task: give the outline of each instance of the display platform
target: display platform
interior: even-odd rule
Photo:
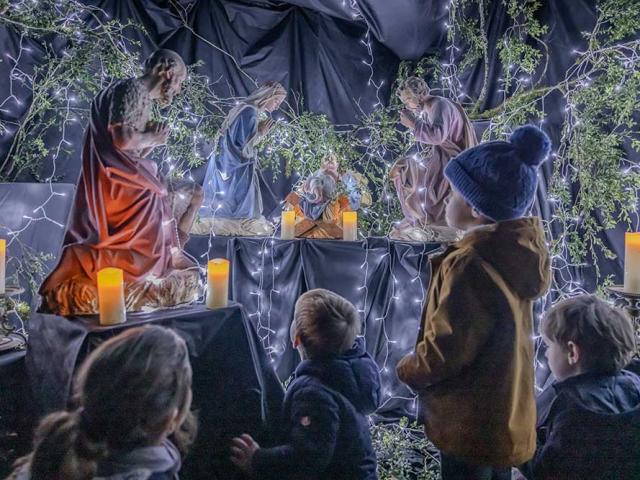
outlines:
[[[285,380],[293,371],[299,360],[289,341],[289,329],[296,299],[304,292],[314,288],[327,288],[347,298],[361,311],[364,320],[363,329],[367,342],[367,348],[380,367],[384,390],[383,406],[378,412],[384,416],[396,418],[415,413],[413,394],[396,378],[395,364],[414,347],[423,306],[430,277],[428,257],[440,248],[439,244],[403,242],[380,237],[374,237],[354,242],[338,240],[311,240],[305,239],[285,240],[257,237],[224,237],[192,235],[185,249],[204,266],[209,258],[223,257],[231,261],[231,298],[244,306],[280,378]]]
[[[107,327],[98,325],[96,316],[69,319],[52,315],[34,314],[31,320],[31,333],[26,363],[27,371],[39,415],[63,408],[69,399],[73,375],[84,358],[103,341],[129,328],[152,324],[173,329],[184,338],[188,345],[193,372],[193,406],[199,418],[199,432],[196,444],[185,461],[181,476],[194,479],[224,478],[228,479],[241,478],[228,460],[230,439],[242,433],[249,432],[268,444],[269,432],[267,425],[276,423],[283,397],[283,390],[242,307],[235,304],[227,308],[210,310],[201,305],[197,305],[142,314],[130,314],[126,323]]]

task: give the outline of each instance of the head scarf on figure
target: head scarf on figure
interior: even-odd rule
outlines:
[[[224,132],[235,120],[244,108],[251,105],[260,111],[264,111],[269,101],[275,97],[286,97],[287,93],[286,89],[279,83],[274,81],[270,81],[263,84],[255,91],[232,108],[226,118],[221,129]]]
[[[271,100],[278,97],[282,100],[286,97],[287,93],[285,89],[280,83],[273,81],[268,81],[262,85],[250,95],[236,104],[230,111],[222,125],[219,133],[223,135],[226,131],[235,121],[245,108],[250,107],[256,108],[259,113],[266,110]],[[245,145],[242,152],[245,157],[252,157],[254,153],[254,146],[259,137],[257,130],[252,137]]]

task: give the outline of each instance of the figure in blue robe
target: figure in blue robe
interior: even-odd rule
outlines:
[[[257,167],[257,158],[251,145],[253,137],[257,136],[258,114],[256,107],[246,105],[221,137],[218,150],[211,154],[203,186],[204,190],[204,201],[200,211],[200,217],[233,218],[239,219],[260,217],[262,212],[262,204]]]
[[[287,93],[279,83],[269,82],[232,109],[224,123],[218,149],[211,154],[203,186],[204,190],[204,201],[199,213],[200,218],[241,219],[259,219],[262,215],[262,198],[260,190],[258,160],[255,148],[261,137],[267,133],[272,123],[271,119],[260,123],[258,117],[262,111],[270,112],[277,109]]]

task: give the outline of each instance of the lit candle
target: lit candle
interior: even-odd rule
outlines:
[[[99,320],[101,325],[113,325],[125,322],[126,318],[126,313],[124,296],[123,273],[122,269],[109,267],[99,271],[97,275],[98,284]]]
[[[281,239],[285,240],[289,240],[294,239],[295,235],[295,226],[296,216],[295,211],[291,210],[292,211],[283,211],[281,218]]]
[[[0,239],[0,294],[5,294],[5,280],[6,270],[5,272],[6,264],[6,260],[5,262],[6,254],[6,239]]]
[[[230,262],[225,259],[213,259],[208,262],[208,275],[206,306],[211,309],[226,307],[228,302],[228,292],[229,278]]]
[[[624,291],[632,293],[640,293],[640,232],[633,233],[627,232],[625,234],[625,250],[624,273]]]
[[[352,241],[357,240],[357,212],[347,212],[345,211],[342,218],[343,222],[343,240]]]

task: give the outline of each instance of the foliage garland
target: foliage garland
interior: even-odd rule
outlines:
[[[407,418],[402,417],[397,423],[381,423],[373,424],[370,428],[373,446],[376,452],[378,464],[378,479],[383,480],[436,480],[439,476],[439,462],[437,458],[437,450],[425,437],[422,428],[414,422],[410,424]]]
[[[599,258],[614,259],[615,255],[603,242],[603,233],[621,223],[630,229],[637,220],[637,201],[640,182],[638,167],[628,160],[628,155],[640,153],[639,131],[636,112],[640,109],[640,42],[637,38],[640,27],[640,13],[631,0],[601,0],[597,6],[597,20],[591,32],[583,33],[588,45],[585,50],[570,52],[577,58],[562,80],[554,85],[543,85],[548,59],[548,48],[542,38],[548,29],[535,18],[541,4],[536,0],[521,1],[501,0],[512,23],[497,48],[502,65],[501,91],[503,95],[502,103],[494,109],[480,113],[477,102],[473,107],[472,119],[487,120],[489,124],[483,135],[483,140],[504,139],[516,126],[533,121],[545,125],[548,105],[561,103],[565,105],[558,148],[553,155],[553,173],[549,181],[548,192],[553,214],[546,226],[555,270],[553,291],[560,297],[586,291],[581,279],[584,268],[593,268],[600,285],[610,283],[612,278],[602,278]],[[473,7],[482,8],[482,2],[467,0],[452,2],[449,39],[457,52],[455,42],[469,38],[478,25],[464,16],[458,21],[461,8],[466,7],[467,15],[473,16]],[[463,65],[475,65],[486,46],[482,45],[482,35],[477,31],[470,47],[463,51],[457,63]],[[458,70],[444,73],[448,97],[455,98],[460,95],[453,86],[459,85]]]

